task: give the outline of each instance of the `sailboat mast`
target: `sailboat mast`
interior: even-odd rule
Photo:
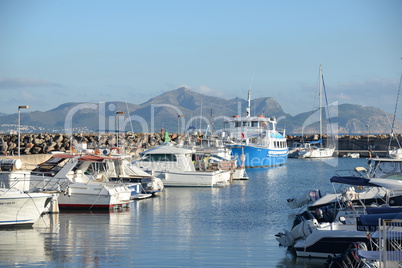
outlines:
[[[246,109],[246,117],[250,117],[251,103],[250,93],[250,89],[249,88],[248,95],[248,107]]]
[[[322,139],[322,94],[322,83],[323,85],[322,76],[322,66],[320,63],[319,74],[319,111],[320,129],[320,139]]]
[[[246,109],[246,117],[250,117],[251,115],[251,90],[254,74],[253,72],[251,79],[249,88],[248,93],[248,107]]]

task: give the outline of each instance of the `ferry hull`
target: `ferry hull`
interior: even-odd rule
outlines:
[[[244,154],[245,156],[244,166],[247,168],[254,168],[267,167],[280,166],[286,164],[287,160],[287,156],[288,150],[287,148],[279,149],[270,149],[259,147],[250,146],[244,145],[232,145],[229,147],[232,151],[232,155],[237,156],[237,165],[240,166],[243,164],[241,160],[241,155]]]

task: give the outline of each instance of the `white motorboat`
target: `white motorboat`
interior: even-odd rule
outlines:
[[[135,166],[138,167],[146,172],[153,174],[155,177],[160,178],[165,186],[202,186],[206,187],[225,186],[229,185],[231,181],[231,170],[209,169],[209,165],[197,164],[195,165],[192,160],[194,150],[178,147],[171,144],[165,144],[155,148],[142,152],[139,159],[131,163]]]
[[[331,223],[321,224],[320,227],[312,231],[312,233],[296,242],[293,247],[298,257],[307,257],[328,258],[329,256],[340,255],[346,251],[352,243],[361,242],[368,244],[369,240],[366,231],[357,231],[355,225],[344,224],[341,222],[333,222]]]
[[[341,185],[345,185],[344,189],[339,189],[332,193],[323,194],[317,189],[309,191],[301,196],[296,198],[291,198],[287,199],[288,205],[292,208],[299,208],[307,205],[309,211],[318,217],[317,212],[323,216],[323,220],[328,221],[330,220],[328,213],[321,213],[325,210],[327,212],[330,206],[332,210],[337,208],[339,202],[350,202],[355,205],[376,203],[381,204],[388,203],[392,206],[402,206],[402,192],[394,188],[400,183],[402,183],[402,159],[380,158],[370,158],[368,162],[368,170],[363,167],[356,167],[353,172],[347,172],[346,177],[339,173],[345,174],[345,171],[339,171],[337,175],[332,177],[330,181],[335,184]],[[381,179],[389,179],[396,185],[385,185],[386,181],[382,183]]]
[[[48,205],[52,198],[52,194],[38,193],[25,193],[19,190],[10,188],[0,188],[0,226],[8,226],[12,225],[19,226],[29,226],[33,225],[46,210]]]
[[[309,149],[310,146],[309,143],[303,142],[294,142],[290,148],[289,147],[288,158],[298,158],[301,151],[305,151]]]
[[[222,139],[215,137],[209,137],[207,138],[202,138],[198,140],[193,144],[187,147],[195,151],[193,157],[193,161],[198,165],[208,166],[211,170],[214,166],[216,170],[231,170],[233,180],[247,180],[248,178],[244,164],[238,165],[237,156],[231,154],[231,149],[225,146]]]
[[[0,180],[3,184],[12,185],[19,190],[32,192],[43,191],[59,192],[58,203],[60,209],[109,209],[129,206],[131,191],[126,184],[108,182],[106,176],[93,169],[92,162],[102,162],[104,158],[92,155],[54,154],[50,159],[40,164],[32,171],[26,170],[4,171],[0,172]]]
[[[330,223],[322,223],[309,234],[296,242],[293,247],[295,249],[297,257],[311,257],[326,258],[330,256],[340,255],[347,251],[351,244],[358,243],[364,243],[367,245],[367,249],[370,250],[376,247],[371,240],[373,237],[372,233],[377,231],[379,223],[379,219],[390,222],[393,221],[397,221],[401,222],[402,218],[402,207],[379,207],[375,208],[373,207],[371,211],[361,211],[361,214],[355,214],[355,221],[349,222],[340,220]],[[399,244],[396,251],[400,251],[401,235],[400,226],[396,240]],[[366,214],[367,212],[371,214]]]
[[[308,211],[298,215],[290,231],[280,232],[276,236],[281,245],[294,247],[298,257],[318,257],[325,258],[332,255],[341,254],[347,250],[351,243],[358,242],[368,243],[367,232],[375,230],[379,218],[384,219],[402,219],[402,207],[390,206],[391,202],[395,205],[402,195],[402,180],[396,180],[389,177],[387,178],[382,177],[369,179],[360,177],[338,177],[334,176],[330,181],[334,183],[340,183],[374,189],[383,190],[381,196],[377,196],[379,192],[373,191],[372,196],[367,190],[360,193],[351,191],[328,198],[324,196],[308,207]],[[381,173],[372,174],[372,176],[379,175],[384,176],[384,168]],[[317,222],[322,218],[327,219],[327,222]],[[316,212],[314,217],[310,211]],[[397,171],[394,166],[393,171]],[[374,165],[373,170],[376,169]]]
[[[132,199],[143,199],[150,196],[155,195],[164,190],[164,186],[162,180],[150,174],[131,164],[127,157],[116,157],[110,158],[108,157],[100,163],[96,163],[95,169],[99,172],[104,174],[108,181],[126,183],[132,191]]]

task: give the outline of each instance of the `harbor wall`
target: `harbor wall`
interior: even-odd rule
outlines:
[[[27,133],[21,134],[20,151],[21,156],[26,155],[45,155],[55,151],[69,152],[81,144],[85,144],[87,149],[98,149],[116,147],[124,147],[126,153],[135,155],[144,150],[158,145],[165,141],[165,133],[160,133],[119,133],[119,136],[115,133],[98,134],[96,133],[83,133],[70,135],[64,134],[42,133]],[[344,135],[335,137],[335,143],[340,156],[349,152],[357,152],[368,153],[368,149],[375,153],[382,154],[386,152],[389,146],[394,147],[399,147],[396,140],[401,139],[401,135],[396,135],[390,144],[390,135],[384,134],[379,135]],[[0,155],[7,156],[14,156],[18,155],[18,136],[14,134],[0,134]],[[287,136],[289,148],[295,141],[309,141],[318,140],[318,135],[290,136]],[[169,133],[170,140],[175,141],[185,138],[183,134]],[[329,139],[329,137],[324,136],[323,140],[324,146]]]

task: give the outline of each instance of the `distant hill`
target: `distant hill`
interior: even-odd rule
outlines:
[[[351,104],[341,104],[335,108],[337,108],[337,115],[327,120],[325,116],[325,112],[323,112],[324,122],[330,122],[333,126],[332,128],[333,134],[381,134],[387,134],[391,133],[391,122],[393,115],[387,113],[377,108]],[[286,119],[287,133],[306,134],[318,133],[319,129],[319,123],[318,110],[302,113],[290,118]],[[395,133],[402,133],[402,125],[400,121],[396,119],[395,124]],[[313,119],[314,123],[306,126],[303,130],[303,123],[306,122],[308,117],[312,115],[314,113]],[[330,130],[326,131],[325,125],[323,132],[330,133]],[[337,125],[337,129],[333,127]]]
[[[41,111],[21,112],[21,124],[23,132],[64,132],[65,126],[69,133],[71,126],[74,133],[81,132],[114,131],[116,127],[116,119],[119,119],[119,127],[125,131],[144,132],[159,132],[161,128],[176,133],[179,125],[181,132],[190,126],[205,129],[209,123],[215,131],[222,128],[224,120],[235,115],[244,116],[247,105],[247,100],[240,98],[235,98],[230,100],[204,95],[183,87],[159,95],[139,105],[125,102],[87,103],[78,102],[74,103],[65,103],[51,110],[43,112]],[[336,113],[330,117],[330,122],[337,125],[339,134],[391,133],[390,123],[392,116],[377,108],[351,104],[342,104],[335,107]],[[318,117],[313,116],[317,111],[303,113],[293,116],[284,112],[279,103],[271,97],[264,97],[251,100],[251,114],[278,118],[278,130],[286,129],[287,134],[303,134],[318,133]],[[7,133],[16,130],[17,114],[0,115],[0,131]],[[402,133],[402,125],[398,120],[395,124],[397,133]],[[117,116],[115,112],[124,112],[124,116]]]

